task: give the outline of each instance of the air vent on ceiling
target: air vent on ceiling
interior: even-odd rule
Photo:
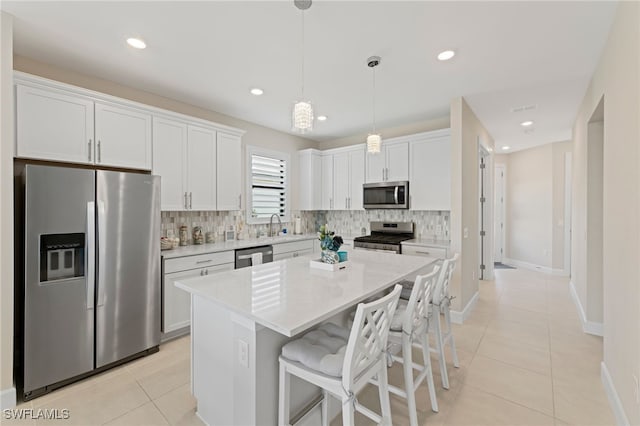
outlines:
[[[529,105],[526,105],[512,108],[511,111],[511,112],[516,113],[518,112],[529,111],[537,109],[537,104],[533,104]]]
[[[533,128],[526,128],[523,130],[525,134],[531,134],[536,130]]]

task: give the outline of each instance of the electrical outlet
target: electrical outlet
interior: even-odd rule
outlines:
[[[436,235],[441,235],[442,233],[442,225],[436,225]]]
[[[636,404],[640,404],[640,381],[637,375],[633,374],[634,385],[634,389],[635,395]]]
[[[466,239],[468,238],[469,234],[468,228],[466,226],[463,230],[463,238]]]
[[[247,342],[240,340],[238,342],[238,349],[239,363],[244,367],[248,368],[249,366],[249,347]]]
[[[472,272],[472,280],[475,280],[476,279],[476,275],[475,272],[476,271]]]

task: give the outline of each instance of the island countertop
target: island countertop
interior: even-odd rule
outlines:
[[[438,259],[429,257],[404,256],[390,253],[357,250],[349,252],[349,268],[333,272],[310,267],[309,263],[312,257],[299,257],[206,276],[175,281],[176,286],[188,292],[202,297],[231,311],[285,336],[291,337],[376,294],[405,277],[413,278],[417,273],[427,273]]]

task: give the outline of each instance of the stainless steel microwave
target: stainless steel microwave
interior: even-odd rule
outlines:
[[[401,181],[399,182],[392,182],[370,183],[363,185],[363,205],[365,209],[409,209],[409,181]]]

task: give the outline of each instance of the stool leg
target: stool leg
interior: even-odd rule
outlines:
[[[329,395],[327,391],[323,389],[323,400],[321,406],[321,408],[322,426],[327,426],[329,425],[329,421],[328,414],[329,416],[328,407],[328,402]]]
[[[379,391],[379,395],[382,415],[381,425],[392,425],[391,417],[391,413],[390,400],[388,386],[388,380],[386,363],[383,358],[380,362],[378,377],[379,383],[378,382]]]
[[[279,398],[278,421],[279,426],[288,426],[290,418],[290,376],[286,370],[286,367],[280,362],[279,377]]]
[[[343,426],[355,426],[355,421],[354,416],[355,412],[353,403],[349,397],[342,397],[342,410]]]
[[[452,328],[450,312],[450,307],[448,303],[447,303],[444,310],[445,316],[445,320],[447,327],[447,334],[451,349],[453,362],[455,368],[459,368],[459,362],[456,349],[455,344]]]
[[[412,346],[409,337],[403,334],[402,341],[403,370],[404,374],[404,379],[406,392],[410,423],[411,426],[418,426],[414,387],[412,353]]]
[[[445,389],[449,389],[449,383],[447,371],[446,366],[446,362],[444,348],[444,343],[442,334],[442,330],[440,312],[440,306],[434,306],[433,315],[435,322],[436,341],[441,374],[442,380],[442,384]]]
[[[423,357],[424,364],[424,368],[427,369],[427,376],[426,376],[429,392],[432,409],[433,412],[438,412],[438,406],[435,387],[433,377],[433,373],[430,354],[429,336],[428,333],[424,333],[421,338]]]

